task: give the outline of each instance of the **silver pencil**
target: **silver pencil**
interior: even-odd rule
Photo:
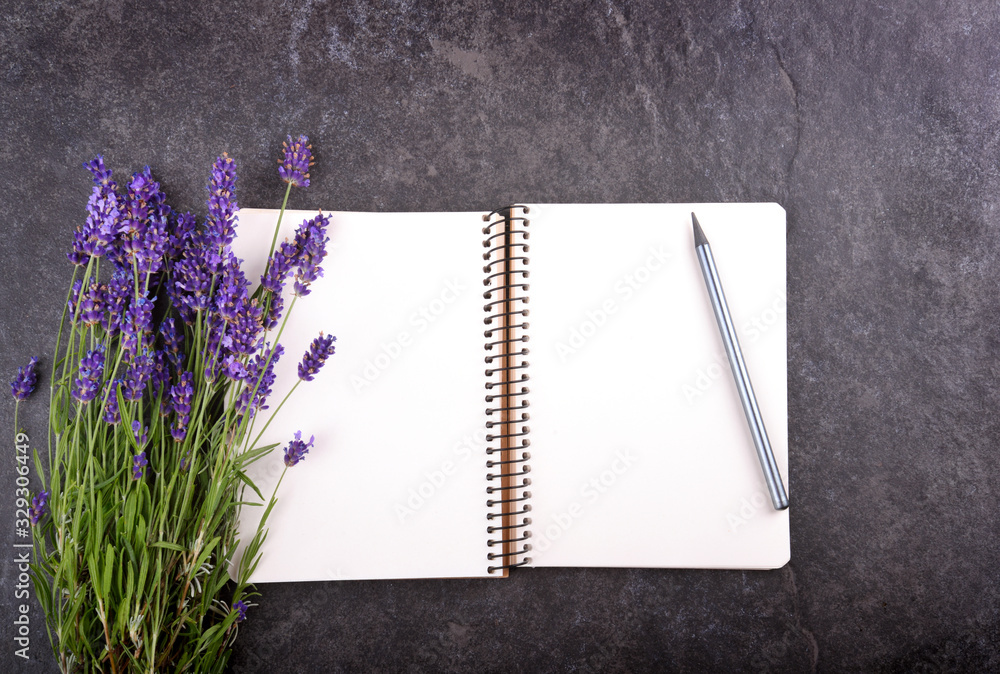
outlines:
[[[740,347],[736,331],[728,307],[709,243],[694,213],[692,215],[695,248],[738,391],[772,502],[775,510],[783,510],[789,507],[788,499],[767,434]]]

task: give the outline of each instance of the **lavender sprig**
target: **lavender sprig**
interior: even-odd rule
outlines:
[[[32,357],[27,366],[17,368],[18,372],[11,384],[12,396],[19,402],[25,400],[33,391],[36,385],[37,379],[37,374],[34,370],[38,361],[38,357]]]
[[[306,381],[312,381],[316,373],[320,370],[327,359],[334,354],[336,337],[332,335],[324,336],[322,331],[319,336],[314,340],[304,355],[302,360],[298,366],[298,375],[301,380]]]
[[[326,229],[329,224],[329,217],[321,213],[314,218],[303,223],[297,231],[295,241],[298,251],[294,287],[296,295],[303,296],[310,294],[309,285],[324,274],[321,265],[326,255],[326,244],[329,240],[326,234]]]
[[[192,384],[194,375],[190,372],[183,372],[177,384],[172,386],[170,392],[170,404],[176,416],[176,420],[170,431],[171,435],[176,442],[183,442],[187,435],[187,429],[190,418],[191,402],[194,391]]]
[[[141,452],[133,457],[132,476],[134,480],[142,479],[144,468],[149,464],[145,452]]]
[[[49,491],[43,491],[32,498],[29,516],[31,524],[34,527],[48,511],[48,505]]]
[[[81,359],[78,369],[79,374],[74,383],[71,395],[82,404],[86,404],[95,398],[100,388],[100,383],[103,375],[105,359],[103,346],[99,346],[95,349],[91,350]]]
[[[304,459],[305,455],[313,445],[315,439],[312,435],[307,443],[301,439],[301,431],[295,431],[294,438],[284,450],[284,462],[287,467],[292,467]]]
[[[109,382],[108,386],[111,390],[109,392],[102,417],[103,421],[110,425],[118,425],[122,420],[119,407],[118,396],[118,392],[123,382],[120,378],[113,382]]]
[[[283,143],[284,151],[283,160],[279,160],[279,174],[282,179],[291,185],[306,187],[310,184],[308,172],[313,163],[311,148],[307,135],[300,135],[295,141],[289,134],[287,141]]]
[[[304,222],[294,238],[275,249],[277,226],[259,291],[252,290],[231,247],[238,215],[236,163],[224,153],[212,165],[206,218],[173,211],[148,166],[118,185],[100,155],[85,164],[93,183],[83,224],[73,235],[69,260],[82,268],[75,270],[66,308],[68,339],[58,338],[50,410],[51,451],[42,487],[50,486],[31,500],[28,512],[32,525],[46,524],[34,528],[41,595],[73,598],[48,618],[59,661],[103,669],[161,671],[181,663],[192,671],[222,671],[230,644],[249,607],[248,579],[260,555],[269,506],[236,571],[230,618],[218,611],[231,560],[236,558],[236,517],[244,502],[245,466],[271,451],[250,441],[254,421],[266,408],[276,380],[275,366],[283,352],[280,329],[273,345],[265,344],[265,335],[286,314],[283,293],[293,277],[296,297],[307,295],[322,273],[329,217],[322,214]],[[305,135],[286,142],[278,176],[287,184],[282,214],[292,188],[309,186],[312,152]],[[314,378],[334,350],[334,338],[320,335],[303,357],[293,388]],[[11,384],[18,406],[36,385],[34,357]],[[285,451],[285,469],[302,461],[316,440],[297,433]],[[155,568],[172,569],[171,574],[146,574],[145,581],[124,576],[155,557]],[[81,506],[88,522],[112,524],[76,538]]]
[[[209,261],[213,271],[224,259],[222,254],[230,245],[235,235],[235,213],[239,209],[234,195],[237,178],[235,162],[224,152],[216,161],[212,169],[210,182],[207,188],[210,194],[207,204],[209,213],[205,231],[210,247]]]

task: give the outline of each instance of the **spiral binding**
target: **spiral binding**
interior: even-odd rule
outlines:
[[[486,373],[487,456],[487,520],[489,573],[503,571],[530,563],[530,516],[529,466],[528,387],[527,336],[529,258],[527,206],[511,205],[484,215],[484,267],[485,303]]]

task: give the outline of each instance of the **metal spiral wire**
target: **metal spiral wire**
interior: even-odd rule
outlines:
[[[488,573],[494,573],[530,563],[530,496],[530,466],[528,414],[529,401],[527,348],[529,272],[528,206],[512,205],[494,211],[484,217],[484,281],[485,343],[487,423],[487,496]]]

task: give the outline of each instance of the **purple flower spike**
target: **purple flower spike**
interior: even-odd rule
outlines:
[[[145,451],[133,456],[133,465],[132,469],[133,475],[133,479],[138,480],[143,477],[143,470],[148,464]]]
[[[170,227],[170,232],[166,251],[166,255],[169,259],[174,260],[179,259],[184,251],[188,246],[194,236],[196,228],[196,220],[194,215],[189,212],[182,214],[175,214],[171,217],[172,227]]]
[[[220,317],[227,322],[234,322],[249,299],[248,291],[249,283],[240,267],[240,260],[230,253],[223,270],[222,279],[216,297],[216,310]]]
[[[334,355],[336,337],[331,335],[325,337],[321,331],[320,336],[314,340],[304,356],[298,367],[298,375],[301,380],[306,381],[312,381],[315,375],[321,368],[329,356]]]
[[[246,603],[241,600],[237,600],[233,605],[233,609],[237,615],[236,622],[238,623],[243,622],[246,618],[246,614],[248,607]]]
[[[104,166],[103,156],[99,156],[83,165],[91,173],[94,185],[87,207],[87,219],[85,225],[75,232],[73,251],[67,255],[71,262],[78,265],[85,265],[91,257],[101,257],[107,253],[113,253],[112,257],[119,257],[117,251],[111,251],[119,228],[123,209],[125,205],[116,193],[117,184],[112,180],[112,172]]]
[[[176,414],[176,423],[171,428],[171,434],[176,442],[183,442],[187,434],[187,428],[190,418],[191,402],[194,391],[192,384],[194,375],[190,372],[183,372],[178,383],[173,385],[170,390],[170,403]]]
[[[329,217],[321,213],[312,219],[303,223],[296,232],[296,242],[298,249],[297,269],[294,285],[296,295],[304,296],[310,293],[309,285],[323,275],[321,265],[326,255],[326,243],[330,240],[326,236],[326,229],[329,224]]]
[[[152,326],[152,313],[154,298],[138,297],[125,313],[122,328],[121,348],[126,357],[131,358],[137,353],[147,347],[149,342],[149,336]]]
[[[92,174],[95,185],[99,186],[103,186],[113,190],[116,186],[112,181],[112,170],[106,169],[102,155],[97,155],[94,159],[89,162],[84,163],[84,167],[88,169]]]
[[[98,324],[104,316],[104,307],[106,291],[105,286],[92,282],[88,286],[87,290],[80,296],[77,314],[77,320],[85,325],[92,327]]]
[[[275,294],[280,293],[291,270],[298,257],[298,250],[294,243],[290,243],[286,239],[274,252],[268,264],[266,273],[261,278],[261,286]]]
[[[285,449],[284,463],[288,467],[292,467],[304,459],[305,455],[314,444],[314,436],[311,436],[308,443],[301,440],[301,431],[296,431],[294,438]]]
[[[273,356],[271,356],[272,349],[268,348],[258,355],[248,364],[245,379],[245,385],[236,402],[237,413],[242,416],[249,410],[251,414],[257,410],[267,409],[266,400],[271,392],[271,388],[275,380],[274,368],[284,351],[284,347],[279,344],[273,348]],[[251,404],[251,397],[255,388],[256,393]],[[264,366],[270,357],[270,361],[265,371]]]
[[[26,367],[19,367],[18,372],[11,384],[12,395],[18,401],[24,401],[33,391],[37,381],[37,375],[34,370],[38,361],[38,357],[32,357]]]
[[[236,163],[224,152],[213,165],[210,182],[207,188],[210,194],[208,202],[208,215],[205,232],[215,255],[224,251],[230,246],[235,235],[234,224],[234,217],[239,208],[235,199]],[[216,262],[214,255],[210,262]]]
[[[243,305],[222,341],[223,345],[234,354],[241,356],[249,356],[257,351],[263,339],[262,330],[263,310],[255,300]]]
[[[156,362],[155,352],[145,347],[142,352],[135,356],[126,373],[124,381],[123,399],[130,401],[137,401],[141,399],[147,384],[153,375]]]
[[[289,134],[287,142],[283,143],[284,151],[284,160],[278,160],[279,165],[279,174],[282,180],[295,186],[308,187],[310,183],[308,170],[313,164],[311,146],[307,136],[301,135],[294,142]]]
[[[102,419],[107,423],[112,425],[116,425],[122,421],[119,408],[117,393],[122,384],[122,380],[118,379],[113,382],[109,382],[110,391],[108,394]]]
[[[73,284],[71,288],[70,298],[68,302],[67,308],[70,315],[71,321],[75,322],[77,317],[77,310],[80,299],[80,293],[82,289],[82,279],[77,279]]]
[[[148,426],[143,428],[141,423],[138,419],[134,419],[131,426],[136,443],[141,447],[145,445],[148,439]]]
[[[30,510],[30,521],[32,526],[35,526],[48,511],[48,507],[47,503],[49,496],[49,491],[42,491],[32,499]]]
[[[94,399],[100,389],[100,385],[103,375],[105,361],[103,345],[89,352],[81,360],[79,366],[79,376],[75,379],[72,391],[72,396],[84,405]]]
[[[85,251],[85,246],[86,236],[83,232],[82,228],[77,227],[73,236],[73,248],[67,255],[68,260],[73,264],[77,266],[85,266],[89,259]]]
[[[102,327],[111,334],[115,334],[120,330],[124,315],[134,291],[132,276],[123,269],[115,270],[107,285],[104,297],[104,303],[107,311],[102,318]]]
[[[163,339],[164,345],[163,351],[168,359],[175,367],[179,368],[183,366],[185,355],[181,347],[184,340],[183,331],[178,331],[174,318],[168,317],[163,320],[160,327],[160,333]]]
[[[173,270],[173,283],[170,289],[172,302],[182,309],[182,316],[188,325],[193,324],[194,314],[208,308],[210,304],[210,292],[212,280],[212,275],[208,268],[208,252],[205,248],[203,242],[199,241],[185,252],[183,257]]]

